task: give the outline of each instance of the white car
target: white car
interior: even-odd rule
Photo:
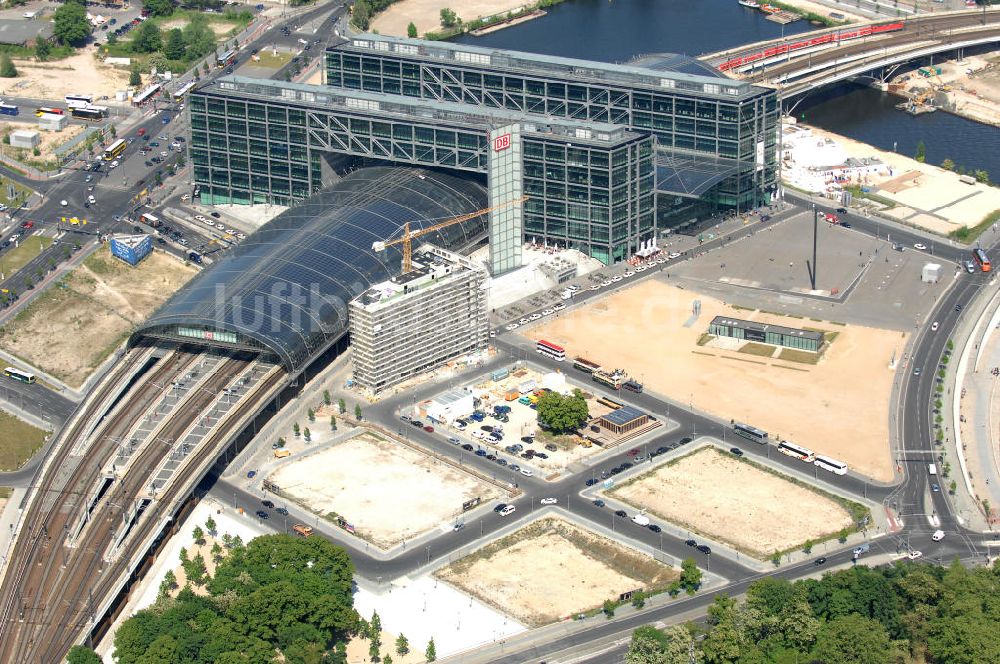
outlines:
[[[623,276],[626,277],[631,277],[635,275],[635,272],[631,271],[626,271]]]
[[[64,199],[60,201],[60,205],[62,206],[66,206],[68,205],[68,201]]]
[[[556,311],[560,311],[565,309],[566,305],[559,303],[561,304],[554,305],[553,310]]]
[[[202,218],[203,223],[211,227],[215,227],[215,223],[210,219]]]
[[[226,233],[230,234],[231,235],[236,236],[238,232],[234,229],[230,228],[226,228]]]
[[[911,560],[915,560],[921,557],[922,557],[922,552],[917,550],[913,550],[915,551],[911,551],[907,554],[907,558]]]
[[[498,512],[501,517],[504,517],[514,513],[516,509],[514,505],[506,505]]]
[[[207,218],[202,215],[195,215],[195,219],[199,221],[204,222],[208,221]]]
[[[246,234],[240,232],[236,234],[236,237],[241,240],[243,240],[247,238]]]
[[[495,330],[491,330],[489,333],[489,337],[491,338],[495,338],[497,334],[497,331]]]
[[[481,439],[485,438],[486,434],[482,431],[478,430],[474,430],[471,434],[472,437],[477,439]]]
[[[546,309],[542,311],[542,315],[545,316],[551,315],[554,313],[554,309]]]
[[[674,259],[679,257],[682,255],[678,252],[670,252],[667,257],[669,259]]]
[[[527,468],[521,468],[519,472],[523,475],[529,477],[533,476],[533,471]]]
[[[590,288],[591,291],[598,291],[601,287],[601,285],[599,284],[591,287]]]
[[[576,291],[580,289],[579,285],[574,284],[572,285],[567,286],[567,290]]]
[[[945,535],[944,531],[938,529],[933,533],[932,538],[933,541],[938,542],[944,539]]]
[[[117,167],[119,165],[119,161],[117,160],[113,160],[109,166],[109,169],[113,169]]]
[[[623,280],[623,277],[619,275],[616,275],[612,277],[611,281],[614,282],[619,282]]]
[[[531,321],[534,321],[539,319],[543,316],[539,313],[534,313],[529,316]]]
[[[933,331],[937,331],[939,327],[939,323],[936,321],[932,323],[931,330]]]
[[[168,152],[166,151],[161,151],[160,156],[164,158],[165,158],[168,156]]]
[[[927,249],[927,246],[921,243],[916,243],[913,245],[914,249],[918,250],[923,251]]]
[[[607,280],[602,282],[601,282],[600,286],[603,287],[607,287],[611,285],[612,283],[612,281],[611,280]]]
[[[665,264],[667,261],[667,259],[665,258],[661,258],[656,260],[657,264]]]
[[[220,224],[215,224],[216,229],[224,231],[225,230],[225,226],[223,224],[219,223]]]
[[[648,267],[641,265],[639,265],[635,267],[635,272],[637,273],[645,271]]]
[[[505,330],[511,331],[518,328],[520,326],[516,323],[512,323],[505,326]]]
[[[540,505],[548,505],[557,504],[558,502],[557,498],[552,497],[548,497],[540,500]]]
[[[525,325],[529,323],[530,322],[528,318],[523,318],[518,321],[518,323],[521,325]]]

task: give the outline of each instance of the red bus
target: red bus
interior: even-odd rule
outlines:
[[[36,116],[40,117],[45,114],[51,114],[62,115],[66,113],[63,109],[51,107],[39,107],[36,111]]]
[[[536,345],[536,351],[540,354],[545,355],[557,361],[562,361],[566,358],[565,349],[559,346],[543,340],[539,340]]]
[[[978,265],[982,272],[991,272],[991,264],[984,250],[978,247],[972,250],[973,261]]]

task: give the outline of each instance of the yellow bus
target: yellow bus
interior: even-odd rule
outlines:
[[[126,141],[123,139],[118,139],[107,148],[105,149],[103,157],[105,161],[111,161],[115,159],[123,153],[127,145]]]

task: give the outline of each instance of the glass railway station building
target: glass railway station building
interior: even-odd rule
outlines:
[[[681,56],[652,56],[621,65],[375,35],[364,35],[325,51],[325,85],[308,85],[232,76],[219,78],[192,91],[188,105],[191,127],[190,156],[203,203],[296,204],[337,180],[346,163],[393,164],[444,169],[485,185],[491,207],[524,198],[489,214],[490,270],[497,275],[520,266],[523,242],[536,241],[579,250],[608,264],[623,260],[649,244],[663,230],[722,209],[746,210],[769,202],[776,188],[779,105],[776,90],[722,77],[710,67]]]

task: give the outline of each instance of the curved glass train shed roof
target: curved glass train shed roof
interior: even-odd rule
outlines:
[[[371,286],[399,273],[402,249],[400,244],[375,253],[372,243],[401,236],[401,225],[409,221],[411,231],[487,206],[485,187],[471,179],[417,168],[374,167],[357,170],[326,190],[276,217],[191,281],[132,334],[131,344],[150,337],[274,353],[290,373],[299,371],[347,331],[347,302]],[[446,249],[457,250],[477,240],[486,231],[486,215],[421,237],[413,243],[430,242]]]

